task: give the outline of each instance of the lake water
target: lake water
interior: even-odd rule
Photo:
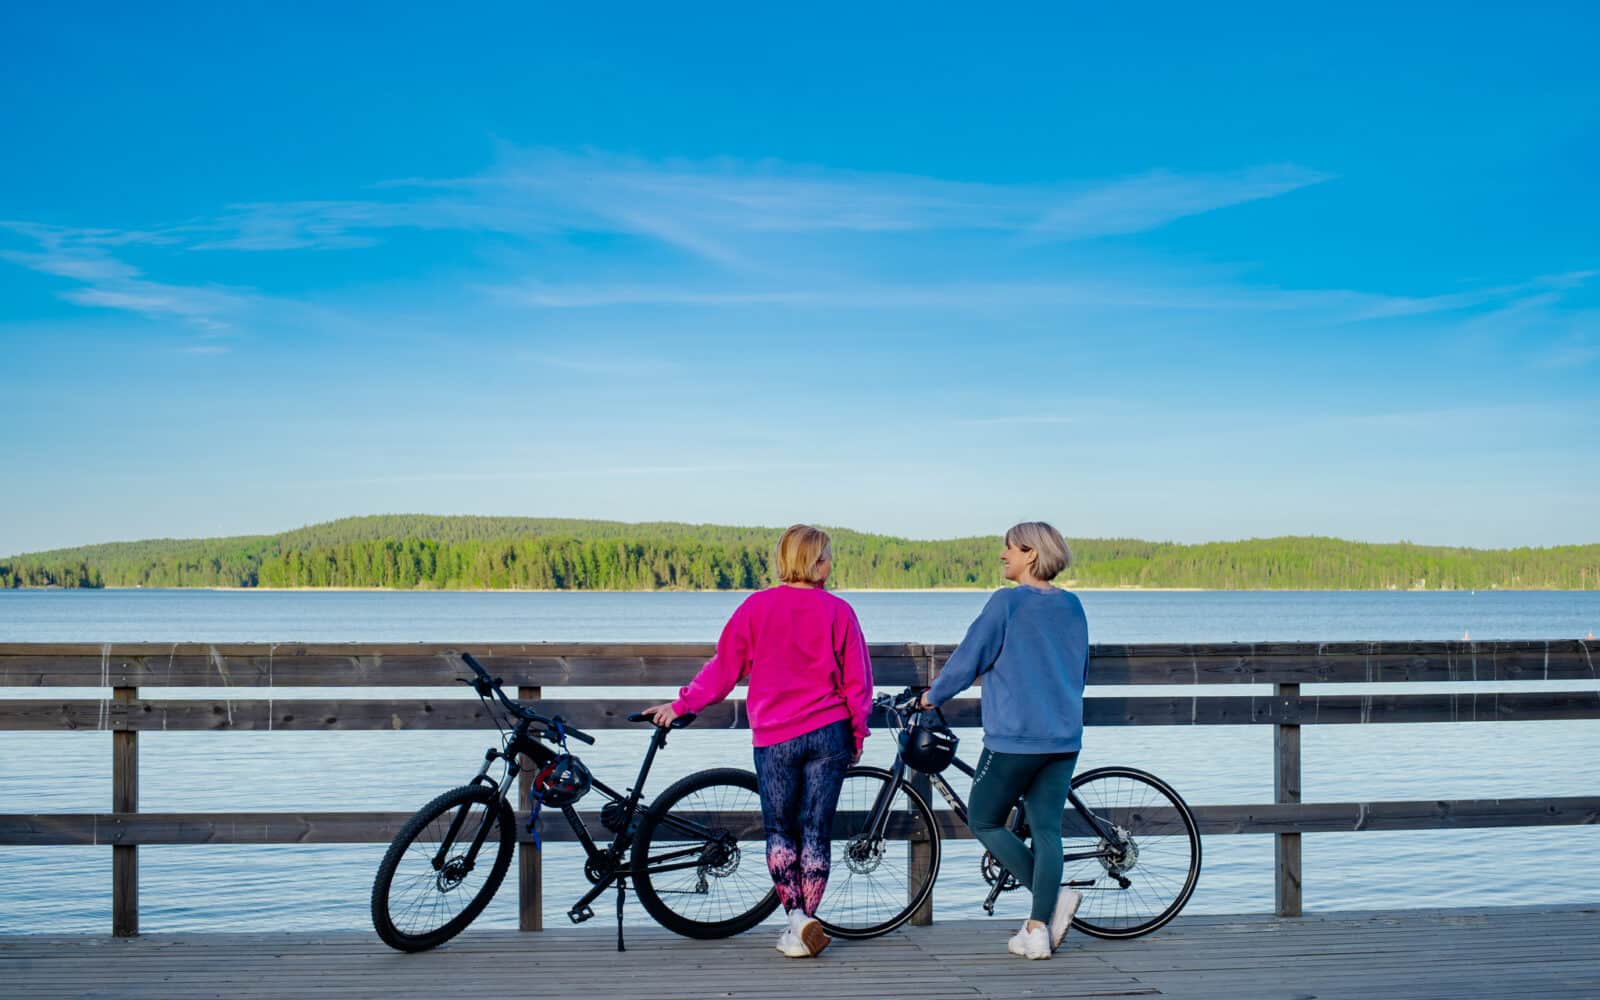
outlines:
[[[570,641],[711,641],[743,594],[441,593],[134,591],[0,591],[0,642]],[[484,733],[239,733],[145,733],[141,738],[141,808],[147,811],[410,810],[473,773],[489,740]],[[1183,642],[1461,639],[1573,639],[1600,629],[1600,593],[1083,592],[1094,642]],[[1303,838],[1307,910],[1600,901],[1600,826],[1518,830],[1319,834]],[[1305,801],[1594,795],[1600,788],[1600,720],[1587,721],[1305,727],[1303,737]],[[368,928],[367,897],[382,845],[283,847],[186,846],[141,848],[141,928],[148,931]],[[1091,728],[1079,766],[1126,763],[1161,774],[1195,804],[1265,802],[1272,798],[1271,728],[1264,726]],[[110,913],[110,851],[103,848],[0,848],[0,932],[106,932]],[[109,733],[0,733],[0,812],[84,812],[110,809]],[[986,599],[985,593],[847,593],[870,641],[955,642]],[[1189,912],[1261,912],[1272,907],[1272,841],[1266,836],[1213,836],[1205,840],[1205,867]],[[651,777],[650,790],[709,765],[749,766],[749,733],[690,731],[673,740]],[[976,843],[948,842],[935,897],[939,916],[980,916]],[[546,916],[555,922],[586,886],[576,845],[546,847]],[[642,734],[606,730],[584,756],[601,778],[628,784],[645,743]],[[514,875],[479,922],[484,926],[516,926]],[[0,697],[99,697],[94,689],[0,689]],[[1025,894],[1013,892],[996,911],[1008,921],[1025,912]],[[886,763],[892,751],[882,737],[868,742],[867,762]],[[1446,690],[1438,685],[1388,685],[1385,692]],[[982,734],[962,731],[963,749],[975,756]],[[278,688],[278,697],[313,696],[311,691]],[[350,696],[406,696],[404,688]],[[202,695],[149,688],[149,696]],[[642,702],[666,691],[632,689]],[[1498,689],[1537,689],[1531,681]],[[630,921],[649,920],[630,905]]]

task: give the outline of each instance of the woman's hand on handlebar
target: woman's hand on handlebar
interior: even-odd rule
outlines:
[[[664,703],[644,709],[641,714],[649,718],[656,725],[664,728],[669,726],[678,716],[671,703]]]
[[[931,709],[933,706],[926,701],[926,690],[912,687],[904,690],[892,700],[893,707],[903,712],[908,711],[919,711]]]

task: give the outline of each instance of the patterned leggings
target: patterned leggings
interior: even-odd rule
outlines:
[[[830,871],[831,831],[844,774],[853,755],[854,743],[850,722],[842,720],[773,746],[755,748],[754,755],[766,837],[768,868],[785,911],[800,907],[807,916],[814,916],[826,887]]]

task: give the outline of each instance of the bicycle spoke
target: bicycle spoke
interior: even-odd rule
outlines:
[[[1066,854],[1100,854],[1065,862],[1064,882],[1092,883],[1081,888],[1085,896],[1076,921],[1088,931],[1108,936],[1131,936],[1153,929],[1172,917],[1187,902],[1199,868],[1199,839],[1180,800],[1155,779],[1131,769],[1110,768],[1088,774],[1074,789],[1086,808],[1118,831],[1113,839],[1069,837],[1064,845]],[[1124,888],[1117,875],[1128,881]]]
[[[865,838],[871,811],[888,779],[886,772],[863,768],[850,771],[841,790],[831,852],[831,875],[817,915],[832,932],[846,936],[866,937],[889,930],[907,920],[936,874],[938,843],[932,814],[920,800],[913,799],[907,785],[897,785],[889,799],[888,834],[883,841],[871,842]],[[913,870],[910,841],[901,838],[909,834],[935,838],[927,844],[935,868],[919,874],[921,880],[911,892]]]
[[[743,817],[759,814],[759,798],[753,789],[708,778],[704,783],[680,794],[669,791],[668,811],[653,825],[643,858],[634,862],[644,868],[644,884],[638,886],[641,899],[661,923],[681,933],[712,933],[708,930],[744,920],[764,905],[772,890],[765,863],[764,844],[756,830],[730,827],[730,823],[749,825]]]
[[[491,791],[470,785],[444,794],[407,823],[381,864],[373,899],[374,923],[385,942],[403,950],[419,950],[437,945],[465,927],[489,901],[504,875],[514,848],[509,830],[502,827],[501,804]],[[481,846],[469,871],[465,859],[481,833]],[[442,859],[441,867],[435,868],[435,859]]]

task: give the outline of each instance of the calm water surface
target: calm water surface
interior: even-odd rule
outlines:
[[[0,591],[0,642],[261,641],[712,641],[742,594],[430,593],[273,593],[186,591]],[[141,738],[141,808],[147,811],[406,810],[470,776],[488,742],[482,733],[239,733],[145,733]],[[1577,638],[1600,628],[1600,593],[1187,593],[1091,592],[1082,594],[1095,642],[1335,641],[1339,640]],[[1306,801],[1514,797],[1600,793],[1600,721],[1307,727],[1303,732]],[[1306,908],[1329,909],[1463,905],[1600,901],[1600,826],[1534,830],[1323,834],[1304,838]],[[147,930],[364,928],[371,881],[383,845],[285,847],[147,847],[140,850],[142,927]],[[1081,768],[1122,762],[1152,770],[1175,784],[1192,803],[1265,802],[1272,796],[1270,727],[1093,728],[1087,735]],[[102,848],[0,848],[0,932],[104,932],[110,923],[110,852]],[[110,808],[109,733],[0,733],[0,812],[84,812]],[[956,642],[987,596],[980,593],[847,593],[870,641]],[[1272,907],[1271,837],[1208,837],[1205,866],[1190,912],[1255,912]],[[749,765],[748,732],[689,732],[674,741],[651,777],[651,789],[712,764]],[[948,843],[935,899],[941,916],[980,916],[976,844]],[[586,887],[576,846],[547,846],[547,917],[554,921]],[[645,744],[640,734],[609,730],[584,755],[600,776],[627,785]],[[480,922],[515,926],[515,890],[510,880]],[[95,689],[0,689],[0,697],[99,697]],[[1014,892],[997,911],[1008,921],[1025,912],[1024,895]],[[881,737],[868,743],[867,761],[886,764],[891,752]],[[963,731],[963,749],[975,757],[982,734]],[[350,696],[404,696],[404,689],[387,689]],[[1389,686],[1384,690],[1442,690],[1438,685]],[[666,692],[632,689],[641,700]],[[634,906],[629,920],[649,920]]]

